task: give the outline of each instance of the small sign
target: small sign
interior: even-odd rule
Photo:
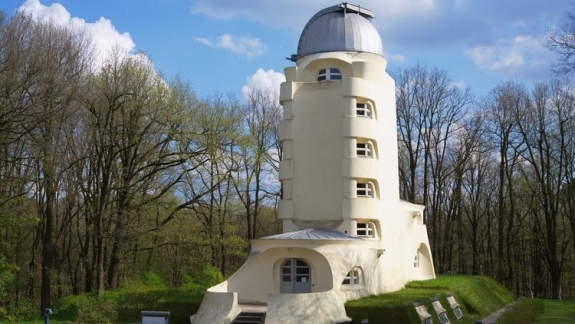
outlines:
[[[170,312],[168,311],[141,311],[141,324],[169,324],[170,322],[169,318],[170,316]]]
[[[142,316],[142,319],[141,324],[167,324],[169,323],[169,319],[168,318],[158,317]]]

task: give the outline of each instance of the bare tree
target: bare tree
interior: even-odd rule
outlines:
[[[405,199],[426,205],[431,242],[437,269],[441,272],[450,271],[451,261],[448,256],[451,252],[453,233],[451,226],[459,213],[458,206],[449,200],[451,189],[457,196],[461,188],[461,179],[452,177],[460,162],[449,158],[452,147],[450,140],[461,128],[461,121],[472,101],[469,89],[461,89],[452,83],[445,71],[435,69],[429,70],[424,66],[418,65],[414,67],[394,73],[397,85],[396,89],[397,113],[399,132],[401,192]]]
[[[67,167],[61,157],[65,155],[63,151],[64,143],[64,132],[68,121],[74,113],[74,108],[84,79],[88,71],[89,63],[86,49],[88,43],[82,35],[73,33],[50,22],[46,23],[36,22],[24,14],[19,14],[17,20],[26,24],[29,31],[28,37],[22,40],[26,51],[27,59],[23,68],[37,71],[33,78],[27,80],[25,100],[29,102],[33,115],[24,125],[29,131],[32,148],[32,160],[36,169],[35,191],[41,221],[38,228],[42,249],[41,308],[51,307],[51,278],[55,270],[56,249],[54,239],[55,224],[57,216],[57,198],[60,191],[62,174]]]
[[[247,239],[258,238],[257,234],[260,224],[258,217],[266,201],[274,201],[279,195],[279,188],[273,185],[272,179],[277,179],[278,166],[280,155],[278,140],[278,123],[281,111],[277,92],[271,89],[259,89],[248,92],[247,101],[244,111],[245,135],[237,147],[233,157],[235,163],[239,171],[235,186],[236,192],[245,210],[247,233]]]
[[[517,115],[519,131],[525,143],[525,150],[520,154],[527,164],[522,165],[521,170],[525,177],[532,181],[526,181],[532,196],[536,197],[535,204],[532,209],[535,232],[539,238],[537,247],[542,251],[541,255],[549,273],[552,298],[557,299],[561,297],[561,283],[563,267],[569,242],[571,236],[565,232],[565,216],[561,211],[561,195],[563,191],[569,164],[573,162],[572,153],[573,134],[568,128],[573,117],[574,109],[572,95],[572,89],[561,82],[555,82],[550,85],[544,84],[536,85],[533,94],[533,102],[526,110]]]
[[[572,2],[572,7],[565,12],[565,21],[562,26],[561,30],[548,32],[546,47],[557,54],[559,57],[559,61],[554,67],[554,72],[562,74],[567,74],[573,72],[575,69],[575,3]]]

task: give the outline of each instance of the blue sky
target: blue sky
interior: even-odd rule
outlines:
[[[0,0],[0,9],[10,16],[18,10],[25,10],[42,20],[48,17],[59,23],[87,30],[95,41],[102,56],[115,44],[129,52],[143,51],[151,58],[156,68],[165,74],[166,78],[178,75],[191,82],[197,94],[202,97],[218,94],[233,93],[241,99],[244,87],[277,87],[283,78],[283,68],[294,64],[285,58],[296,52],[299,35],[305,24],[317,11],[340,2],[329,0],[306,0],[103,0]],[[456,84],[470,88],[480,98],[498,83],[508,80],[516,80],[529,84],[550,78],[550,66],[556,58],[544,46],[546,32],[560,28],[564,20],[564,11],[570,8],[570,0],[359,0],[350,2],[372,10],[376,16],[372,21],[381,35],[389,69],[412,66],[418,63],[445,69]]]

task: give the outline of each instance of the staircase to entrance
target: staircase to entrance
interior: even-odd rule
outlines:
[[[242,312],[230,323],[233,324],[264,324],[266,315],[265,313],[253,312]]]
[[[266,305],[254,305],[240,304],[241,312],[230,324],[264,324],[265,322],[267,307]]]

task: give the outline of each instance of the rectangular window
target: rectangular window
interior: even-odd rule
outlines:
[[[333,80],[341,80],[342,78],[341,72],[337,69],[331,69],[330,79]]]
[[[358,197],[373,197],[373,191],[372,184],[370,183],[357,183],[357,187],[356,193]]]
[[[365,103],[357,103],[356,106],[356,115],[362,117],[371,118],[372,116],[371,106],[369,104]]]
[[[356,146],[356,152],[357,156],[370,157],[372,157],[372,153],[371,146],[369,143],[357,143]]]
[[[364,237],[375,237],[374,232],[374,227],[373,223],[358,223],[357,226],[357,236]]]

